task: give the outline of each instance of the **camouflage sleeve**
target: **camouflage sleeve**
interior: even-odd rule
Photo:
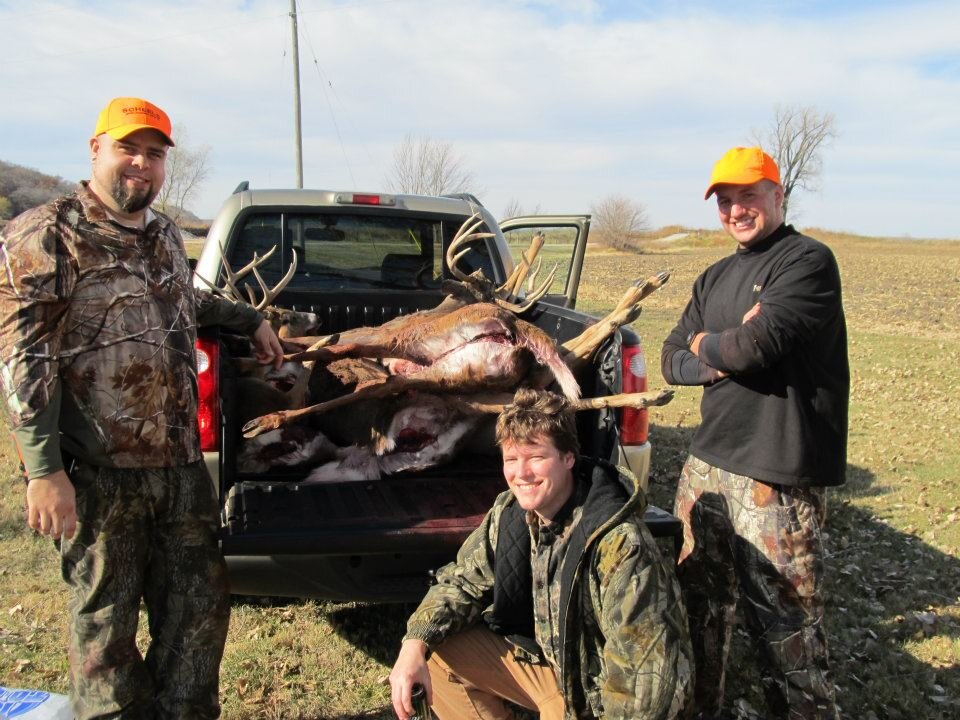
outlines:
[[[50,400],[46,407],[35,416],[12,431],[18,451],[28,477],[42,477],[64,468],[60,445],[59,424],[61,401],[61,390],[59,382],[55,382]]]
[[[678,585],[661,560],[654,540],[642,523],[624,523],[609,532],[598,544],[594,558],[591,586],[593,609],[605,640],[603,655],[605,677],[600,689],[605,718],[657,719],[676,716],[683,704],[689,689],[690,671],[689,637]]]
[[[218,325],[246,335],[252,335],[262,321],[264,316],[249,304],[241,302],[235,302],[219,296],[210,291],[199,289],[194,289],[198,327],[204,327]]]
[[[41,475],[61,468],[58,426],[60,388],[58,375],[64,317],[76,278],[76,271],[66,253],[58,252],[57,213],[45,207],[24,214],[9,223],[0,239],[0,376],[7,415],[30,475]]]
[[[437,583],[431,587],[418,607],[408,620],[406,639],[419,639],[432,647],[463,628],[478,623],[483,612],[491,604],[494,581],[494,560],[502,496],[479,525],[466,540],[458,552],[457,559],[437,571]]]

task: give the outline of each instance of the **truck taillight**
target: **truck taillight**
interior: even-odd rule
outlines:
[[[219,443],[219,424],[220,426],[218,387],[218,346],[215,340],[199,338],[196,344],[196,352],[198,388],[198,419],[200,444],[202,451],[217,451]]]
[[[640,344],[625,344],[622,348],[622,393],[628,393],[645,392],[648,388],[646,363]],[[647,442],[649,427],[648,411],[644,409],[623,408],[620,417],[620,440],[623,445],[639,445]]]

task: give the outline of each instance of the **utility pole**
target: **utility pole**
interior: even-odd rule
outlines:
[[[292,46],[294,81],[295,139],[296,163],[296,188],[303,188],[302,140],[301,123],[301,111],[299,65],[298,38],[296,0],[290,0],[290,13],[292,25]]]

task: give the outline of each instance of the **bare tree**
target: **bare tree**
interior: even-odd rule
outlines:
[[[394,151],[392,168],[385,181],[387,188],[395,192],[430,195],[439,195],[474,190],[475,177],[466,167],[463,158],[457,154],[449,142],[432,139],[428,137],[414,138],[411,134],[407,134],[401,143]]]
[[[211,171],[209,160],[211,148],[207,144],[195,148],[190,145],[187,131],[184,126],[178,124],[173,126],[172,133],[176,146],[169,149],[166,162],[166,180],[154,202],[154,206],[171,217],[174,222],[180,222],[188,203],[192,200]]]
[[[524,215],[522,204],[515,198],[511,198],[508,202],[501,215],[501,218],[508,218]]]
[[[613,194],[604,198],[598,203],[591,207],[592,224],[607,245],[620,249],[635,247],[636,243],[635,234],[644,231],[647,227],[646,210],[642,204],[621,195]]]
[[[783,211],[786,218],[789,201],[794,189],[816,190],[822,171],[821,150],[839,135],[835,128],[835,116],[831,113],[820,113],[814,106],[786,105],[776,105],[772,126],[765,132],[754,130],[752,139],[767,151],[777,162],[781,175],[781,183],[784,189]]]

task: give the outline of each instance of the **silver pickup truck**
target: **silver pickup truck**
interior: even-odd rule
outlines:
[[[380,601],[415,600],[427,589],[431,571],[451,559],[467,534],[476,526],[504,484],[496,453],[467,455],[428,471],[399,473],[375,481],[299,486],[304,473],[292,469],[253,474],[237,463],[241,435],[237,411],[237,372],[228,346],[213,334],[198,341],[201,439],[207,463],[219,489],[223,523],[221,541],[235,594]],[[464,221],[479,210],[492,236],[473,243],[464,262],[501,284],[514,268],[514,254],[526,248],[534,231],[545,234],[544,265],[560,265],[549,294],[523,314],[560,343],[577,335],[595,319],[574,309],[590,223],[589,215],[518,217],[499,222],[470,195],[435,197],[319,190],[251,190],[244,182],[226,201],[212,225],[195,271],[208,280],[219,277],[224,257],[234,270],[275,247],[274,255],[258,269],[267,284],[276,283],[289,268],[296,250],[297,270],[274,304],[318,314],[323,335],[382,323],[397,316],[436,306],[444,296],[440,283],[449,278],[444,251]],[[578,427],[584,452],[629,466],[645,485],[651,459],[646,410],[602,410],[578,413]],[[637,335],[624,327],[604,345],[593,364],[577,376],[585,397],[646,390],[646,367]],[[652,506],[645,517],[657,536],[676,533],[676,519]]]

